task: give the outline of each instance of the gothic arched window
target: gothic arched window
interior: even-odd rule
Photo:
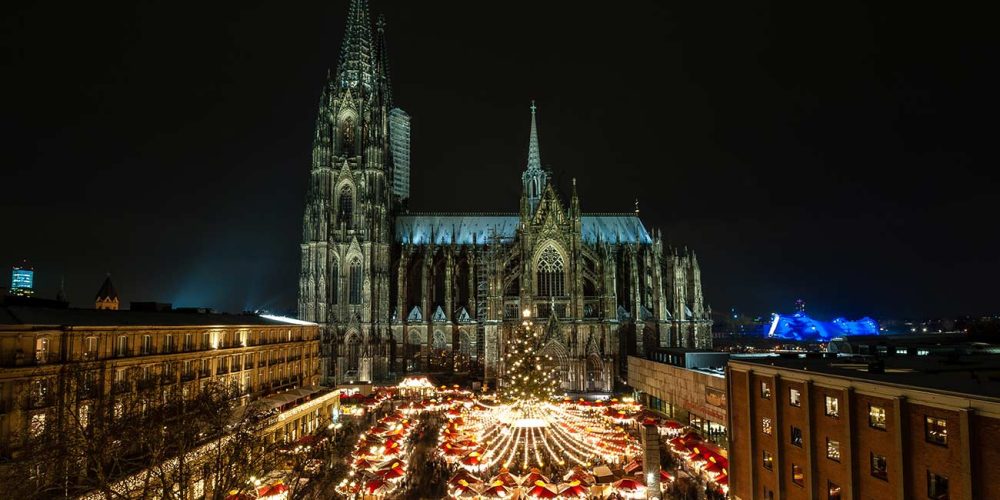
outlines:
[[[350,269],[350,273],[349,304],[354,305],[361,304],[362,286],[362,267],[360,259],[356,258],[351,262]]]
[[[556,251],[554,247],[548,246],[541,254],[536,263],[538,295],[543,296],[564,296],[564,263],[561,255]]]
[[[340,152],[342,156],[354,156],[355,130],[354,121],[351,117],[347,117],[339,124],[340,144],[341,145]]]
[[[353,212],[353,194],[350,186],[344,185],[340,192],[338,203],[339,208],[338,217],[338,223],[345,223],[348,229],[352,228]]]
[[[329,299],[331,304],[337,304],[339,301],[339,289],[340,291],[339,283],[340,281],[339,264],[338,260],[334,260],[331,266],[329,284],[330,289],[329,292]]]

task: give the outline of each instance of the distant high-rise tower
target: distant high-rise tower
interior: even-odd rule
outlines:
[[[102,310],[119,310],[119,296],[112,283],[109,273],[97,294],[95,300],[95,309]]]
[[[389,113],[389,120],[390,146],[392,158],[393,174],[393,193],[401,200],[409,199],[410,185],[410,116],[400,108],[392,108]]]
[[[33,277],[34,271],[32,266],[24,259],[21,263],[17,264],[12,267],[11,277],[10,294],[16,296],[30,296],[34,294],[33,285]]]

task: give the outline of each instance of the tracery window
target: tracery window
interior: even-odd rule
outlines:
[[[348,229],[352,228],[353,213],[353,195],[350,186],[344,185],[340,191],[338,204],[339,208],[338,215],[338,223],[345,223]]]
[[[350,269],[350,273],[349,304],[354,305],[361,304],[362,272],[362,268],[360,259],[356,258],[351,262]]]
[[[564,296],[564,263],[561,255],[556,251],[554,247],[549,246],[542,252],[537,261],[536,266],[538,291],[538,295],[543,296]]]

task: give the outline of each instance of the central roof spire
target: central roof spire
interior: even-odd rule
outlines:
[[[542,168],[540,158],[536,119],[536,110],[535,101],[532,99],[530,108],[531,112],[531,124],[529,140],[529,147],[527,168],[522,175],[523,192],[527,202],[527,208],[530,214],[534,214],[547,181],[547,174]]]
[[[541,167],[536,120],[536,108],[535,101],[532,99],[530,108],[531,112],[531,122],[529,142],[528,164],[527,169],[529,172],[540,171]]]

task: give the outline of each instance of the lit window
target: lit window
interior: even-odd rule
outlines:
[[[764,417],[766,418],[762,418],[762,432],[767,435],[772,435],[772,419]]]
[[[828,500],[841,500],[842,496],[841,495],[841,487],[834,483],[828,481]]]
[[[929,498],[936,500],[946,500],[949,498],[948,479],[947,477],[938,475],[928,471],[927,474],[927,494]]]
[[[791,444],[796,445],[794,446],[802,447],[803,442],[802,433],[801,429],[797,427],[793,426],[790,429],[791,440]]]
[[[870,427],[882,430],[886,430],[886,411],[884,407],[869,405],[869,423]]]
[[[773,470],[773,455],[766,450],[762,452],[762,465],[765,469],[769,470]]]
[[[764,399],[770,399],[771,395],[770,385],[766,382],[761,382],[761,397]]]
[[[833,440],[827,438],[827,458],[839,462],[841,458],[840,444],[839,441]]]
[[[883,480],[887,480],[887,464],[886,457],[872,452],[870,455],[870,468],[872,476]]]
[[[925,436],[927,441],[936,444],[947,446],[947,421],[943,419],[934,417],[927,416],[925,419]]]
[[[789,405],[796,407],[801,407],[801,394],[798,389],[790,388],[789,391]]]
[[[791,467],[792,471],[792,482],[799,486],[804,486],[804,472],[801,466],[794,464],[793,463]]]
[[[30,427],[29,432],[32,437],[38,437],[45,432],[46,424],[46,415],[43,413],[39,413],[32,416],[30,422]]]
[[[839,401],[838,397],[826,395],[825,398],[825,415],[833,417],[839,417]]]

